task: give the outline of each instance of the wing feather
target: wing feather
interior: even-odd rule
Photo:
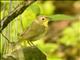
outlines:
[[[39,36],[45,32],[45,27],[42,25],[36,23],[32,23],[32,25],[26,30],[24,30],[26,31],[22,33],[21,36],[23,39],[29,40],[33,40],[37,38],[39,37],[37,36]]]

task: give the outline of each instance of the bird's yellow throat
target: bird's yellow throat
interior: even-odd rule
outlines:
[[[42,24],[46,27],[48,27],[48,20],[47,20]]]

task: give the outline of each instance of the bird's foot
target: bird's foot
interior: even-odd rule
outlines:
[[[34,42],[28,41],[27,41],[30,46],[36,46],[32,43]]]

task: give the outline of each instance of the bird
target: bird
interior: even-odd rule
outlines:
[[[36,41],[37,40],[44,36],[45,36],[46,33],[48,29],[48,20],[49,20],[47,16],[43,16],[41,15],[37,17],[28,28],[27,28],[20,34],[19,35],[19,41],[27,40],[27,42],[31,45],[32,44],[33,45],[32,41]]]

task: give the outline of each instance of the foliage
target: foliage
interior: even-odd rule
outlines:
[[[76,17],[63,14],[54,14],[55,8],[55,6],[54,6],[52,1],[43,1],[45,2],[36,1],[36,2],[27,8],[23,13],[23,14],[14,19],[4,30],[2,33],[12,42],[14,42],[18,41],[18,36],[17,36],[18,34],[23,32],[23,29],[24,31],[27,27],[31,26],[30,25],[35,19],[38,15],[44,15],[49,17],[50,18],[50,22],[51,21],[55,22],[54,21],[69,20],[78,20],[74,18],[76,18]],[[72,46],[76,46],[76,49],[79,45],[80,47],[80,44],[77,42],[80,42],[80,20],[79,22],[75,22],[73,23],[69,26],[65,28],[62,32],[62,36],[58,41],[58,43],[54,44],[53,42],[52,44],[50,43],[45,44],[44,41],[44,39],[42,38],[35,42],[33,42],[36,46],[37,44],[37,47],[47,55],[48,60],[62,60],[62,58],[60,57],[55,53],[54,52],[59,49],[60,45],[60,43],[61,43],[67,46],[71,45]],[[12,8],[10,7],[10,3],[9,1],[5,2],[6,1],[1,1],[2,7],[7,7],[2,9],[3,10],[0,10],[1,15],[1,19],[5,16],[6,16],[13,10],[14,10],[15,7],[23,1],[19,1],[15,2],[17,1],[12,1]],[[1,44],[0,49],[0,54],[4,54],[8,52],[6,51],[11,51],[7,48],[11,48],[11,49],[13,48],[9,46],[5,46],[9,44],[8,43],[5,38],[1,35],[0,40],[1,38],[0,43],[1,43],[0,46]]]
[[[51,21],[56,21],[67,20],[74,20],[75,18],[75,17],[63,14],[57,14],[48,16],[49,17]]]

